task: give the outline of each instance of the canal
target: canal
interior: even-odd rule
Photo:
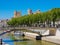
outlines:
[[[32,39],[34,38],[27,37],[23,37],[19,34],[14,34],[14,37],[18,39],[16,41],[12,40],[10,36],[8,35],[11,33],[7,33],[9,34],[6,34],[2,36],[0,36],[0,37],[3,41],[5,44],[14,45],[57,45],[59,44],[55,44],[50,42],[38,40]]]

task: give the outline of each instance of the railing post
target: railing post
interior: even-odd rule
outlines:
[[[2,45],[2,39],[0,39],[0,45]]]

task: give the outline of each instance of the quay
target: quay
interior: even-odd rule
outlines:
[[[48,35],[48,36],[43,36],[43,37],[40,37],[40,39],[39,40],[44,40],[44,41],[52,42],[52,43],[60,44],[60,29],[56,29],[56,31],[54,31],[55,32],[50,34],[50,32],[48,30],[44,34],[42,34],[43,35],[45,34],[45,35]],[[25,36],[27,36],[36,39],[37,38],[37,36],[41,36],[39,34],[36,34],[36,33],[31,33],[31,32],[24,32]],[[53,31],[53,30],[52,30]],[[50,35],[49,35],[50,34]]]

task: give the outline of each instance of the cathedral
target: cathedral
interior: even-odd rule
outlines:
[[[38,10],[34,13],[33,13],[31,9],[28,9],[27,11],[28,15],[40,13],[41,13],[40,10]],[[14,18],[20,17],[21,15],[21,13],[17,11],[14,11]]]
[[[21,13],[16,11],[14,11],[14,18],[20,17],[21,15]]]

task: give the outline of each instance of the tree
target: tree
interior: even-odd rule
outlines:
[[[51,22],[53,22],[53,26],[55,26],[55,22],[60,19],[60,8],[54,8],[50,10],[45,12],[33,14],[29,15],[25,15],[21,17],[16,18],[12,18],[8,23],[7,21],[8,25],[15,26],[20,25],[24,25],[31,26],[34,24],[38,24],[41,23],[45,25],[45,21],[46,22],[48,26],[49,26]]]

